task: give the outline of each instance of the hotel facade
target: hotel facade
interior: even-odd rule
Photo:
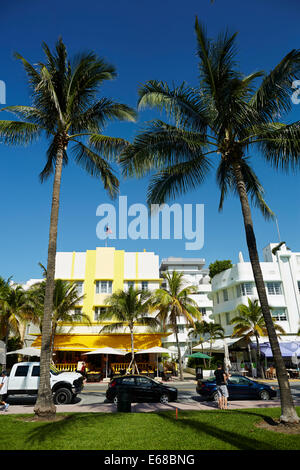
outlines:
[[[100,322],[101,309],[109,308],[105,301],[111,294],[121,290],[125,290],[132,286],[141,289],[155,290],[160,286],[159,269],[159,257],[152,252],[127,252],[110,247],[100,247],[93,250],[88,250],[84,252],[57,252],[55,278],[76,282],[78,294],[84,298],[74,308],[88,316],[90,323],[83,322],[61,323],[56,333],[54,342],[55,362],[62,369],[74,369],[84,353],[100,348],[109,347],[130,351],[131,342],[129,329],[125,328],[115,333],[101,333],[101,328],[111,322]],[[135,349],[141,350],[156,346],[161,346],[164,333],[153,332],[142,326],[137,326],[134,333]],[[26,339],[36,337],[30,346],[40,347],[41,337],[39,330],[31,323],[26,331]],[[121,358],[114,357],[115,371],[121,368]],[[27,288],[40,280],[31,280],[23,287]],[[150,356],[150,362],[155,363],[155,358]],[[105,364],[101,364],[102,369]]]
[[[296,335],[300,326],[300,253],[292,252],[285,244],[271,243],[263,249],[263,261],[260,263],[265,284],[268,301],[274,319],[285,331],[287,335]],[[233,331],[233,326],[229,323],[236,314],[236,310],[239,304],[243,304],[247,305],[249,297],[251,300],[258,299],[258,295],[254,280],[251,264],[250,262],[245,262],[241,253],[239,255],[239,262],[232,267],[218,274],[211,279],[212,291],[210,296],[213,301],[213,318],[215,322],[221,324],[225,331],[225,336],[230,336]]]
[[[204,268],[205,264],[205,259],[199,258],[182,258],[170,257],[161,261],[160,268],[160,276],[162,277],[163,273],[175,271],[183,273],[183,286],[196,286],[196,293],[189,295],[196,303],[202,316],[202,319],[208,322],[213,321],[213,302],[209,297],[212,288],[209,275],[209,270]],[[197,337],[193,339],[189,334],[192,329],[183,316],[178,317],[178,338],[182,357],[186,366],[188,359],[188,355],[192,354],[193,345],[198,344]],[[162,339],[163,346],[170,350],[170,354],[177,357],[177,348],[175,334],[170,334]],[[167,287],[164,280],[161,287]]]

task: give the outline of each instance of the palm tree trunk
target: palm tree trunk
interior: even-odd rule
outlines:
[[[276,333],[270,311],[261,268],[258,255],[251,213],[245,184],[240,166],[237,162],[233,167],[238,192],[240,199],[243,217],[249,255],[257,291],[269,338],[277,373],[277,376],[280,390],[281,408],[281,415],[280,420],[285,423],[299,422],[299,418],[296,412],[293,401],[285,365],[282,357]]]
[[[257,370],[257,376],[263,378],[264,378],[264,375],[262,370],[261,361],[261,355],[260,350],[259,339],[257,334],[255,334],[257,349],[256,347],[256,352]]]
[[[56,409],[53,400],[50,382],[51,347],[52,327],[52,321],[53,301],[55,270],[57,235],[60,191],[61,180],[63,159],[63,145],[61,145],[57,153],[56,163],[53,187],[49,234],[48,253],[47,270],[44,305],[44,311],[42,327],[42,338],[40,364],[40,382],[36,404],[34,410],[37,417],[50,419],[55,417]]]
[[[176,342],[178,353],[179,372],[180,376],[180,380],[183,381],[183,370],[181,354],[180,346],[178,336],[178,331],[176,319],[175,320],[175,334]]]
[[[132,367],[132,373],[134,374],[136,370],[139,375],[139,371],[137,366],[135,362],[134,344],[134,339],[133,326],[130,326],[131,342],[131,360],[126,372],[127,374],[129,371],[130,367]]]

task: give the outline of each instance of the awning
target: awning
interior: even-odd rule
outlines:
[[[116,349],[131,350],[131,339],[130,334],[120,334],[98,335],[73,335],[56,335],[54,342],[54,350],[69,351],[90,351],[101,348],[108,347],[114,348]],[[147,333],[149,334],[142,333],[144,334],[134,334],[134,345],[136,349],[147,349],[156,346],[161,346],[161,334],[153,333],[155,334]],[[33,347],[41,347],[41,336],[38,336],[32,344]]]
[[[280,342],[279,340],[279,345],[282,357],[291,357],[295,354],[300,357],[300,342]],[[264,342],[266,343],[260,343],[260,351],[267,357],[273,357],[273,353],[269,342]],[[255,342],[251,343],[251,347],[256,349],[257,346]]]
[[[224,352],[224,340],[222,339],[216,339],[210,346],[210,342],[207,341],[192,348],[193,351],[206,351],[220,353]],[[243,338],[226,338],[226,342],[228,347],[229,347],[233,344],[242,339]]]

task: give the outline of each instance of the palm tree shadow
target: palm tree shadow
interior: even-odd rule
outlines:
[[[254,438],[242,436],[237,432],[225,431],[209,424],[200,422],[191,418],[187,419],[177,420],[173,415],[165,413],[161,413],[162,418],[177,424],[183,427],[192,428],[199,433],[204,433],[234,447],[239,450],[276,450],[276,447],[261,440]],[[250,412],[245,414],[259,416],[264,419],[268,423],[274,425],[274,421],[270,417],[257,413],[252,413]],[[216,413],[212,411],[211,413]],[[242,413],[238,411],[237,413]],[[243,415],[245,415],[244,411]]]
[[[84,413],[84,417],[81,413],[73,413],[72,415],[60,416],[63,418],[57,421],[45,422],[40,421],[42,425],[37,427],[29,433],[25,443],[32,444],[41,444],[53,436],[58,437],[63,434],[65,429],[70,429],[74,424],[74,427],[78,427],[82,424],[84,427],[84,423],[88,417],[89,424],[93,421],[99,425],[99,421],[105,421],[109,419],[112,419],[114,415],[108,414],[104,414]]]

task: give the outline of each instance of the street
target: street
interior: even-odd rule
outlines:
[[[107,383],[87,383],[81,393],[75,398],[75,403],[80,406],[103,404],[107,402],[105,394],[108,386]],[[206,401],[196,393],[196,381],[187,381],[182,383],[176,382],[177,383],[170,382],[164,383],[173,387],[174,385],[178,390],[178,398],[177,403],[185,404]],[[10,396],[7,401],[12,405],[34,405],[37,396],[16,396]],[[299,403],[300,399],[300,381],[294,381],[290,383],[293,399]],[[275,380],[272,384],[276,390],[279,390],[278,384]]]

